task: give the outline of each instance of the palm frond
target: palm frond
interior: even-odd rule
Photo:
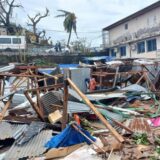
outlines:
[[[78,39],[77,31],[76,22],[76,20],[75,20],[72,25],[72,27]]]
[[[57,18],[60,17],[65,17],[67,15],[63,14],[61,15],[54,16]]]
[[[63,10],[56,10],[62,12],[66,14],[70,14],[71,12]]]

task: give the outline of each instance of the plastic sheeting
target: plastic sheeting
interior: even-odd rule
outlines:
[[[151,124],[151,126],[158,127],[160,126],[160,117],[155,117],[157,118],[152,118],[148,120],[149,124]]]
[[[55,148],[64,147],[71,146],[77,144],[86,142],[87,144],[91,144],[89,140],[88,142],[88,139],[87,139],[80,133],[76,130],[70,125],[68,126],[59,134],[51,138],[51,140],[46,143],[45,146],[45,147],[49,149],[51,148]],[[79,126],[77,125],[78,128],[92,140],[95,141],[95,138],[92,137],[89,132],[83,129]]]

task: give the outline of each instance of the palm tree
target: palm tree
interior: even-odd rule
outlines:
[[[76,30],[76,18],[75,14],[64,10],[57,10],[59,11],[63,13],[63,14],[55,16],[58,17],[65,17],[64,22],[63,21],[64,28],[67,33],[69,33],[69,35],[67,45],[69,47],[70,40],[71,36],[72,30],[74,31],[77,37],[78,38]]]

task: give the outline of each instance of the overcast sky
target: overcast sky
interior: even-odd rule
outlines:
[[[101,32],[103,28],[129,15],[153,3],[158,0],[144,0],[146,1],[138,0],[17,0],[17,2],[22,4],[24,8],[22,9],[16,9],[14,13],[14,20],[18,25],[19,23],[23,26],[26,26],[27,21],[27,13],[31,16],[38,12],[44,12],[46,6],[50,11],[50,16],[44,19],[40,22],[38,26],[39,30],[45,29],[47,31],[47,35],[51,35],[53,42],[64,39],[67,40],[68,34],[64,33],[63,22],[63,18],[55,18],[55,16],[59,14],[58,9],[61,9],[73,12],[77,15],[77,27],[78,37],[82,38],[86,37],[88,42],[93,46],[97,46],[102,43],[102,39]],[[75,35],[73,34],[72,40],[76,39]],[[57,32],[61,30],[63,32]]]

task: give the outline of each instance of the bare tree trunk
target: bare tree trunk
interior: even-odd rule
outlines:
[[[72,27],[71,30],[69,34],[67,45],[68,48],[71,48],[69,46],[71,35],[72,31]]]

